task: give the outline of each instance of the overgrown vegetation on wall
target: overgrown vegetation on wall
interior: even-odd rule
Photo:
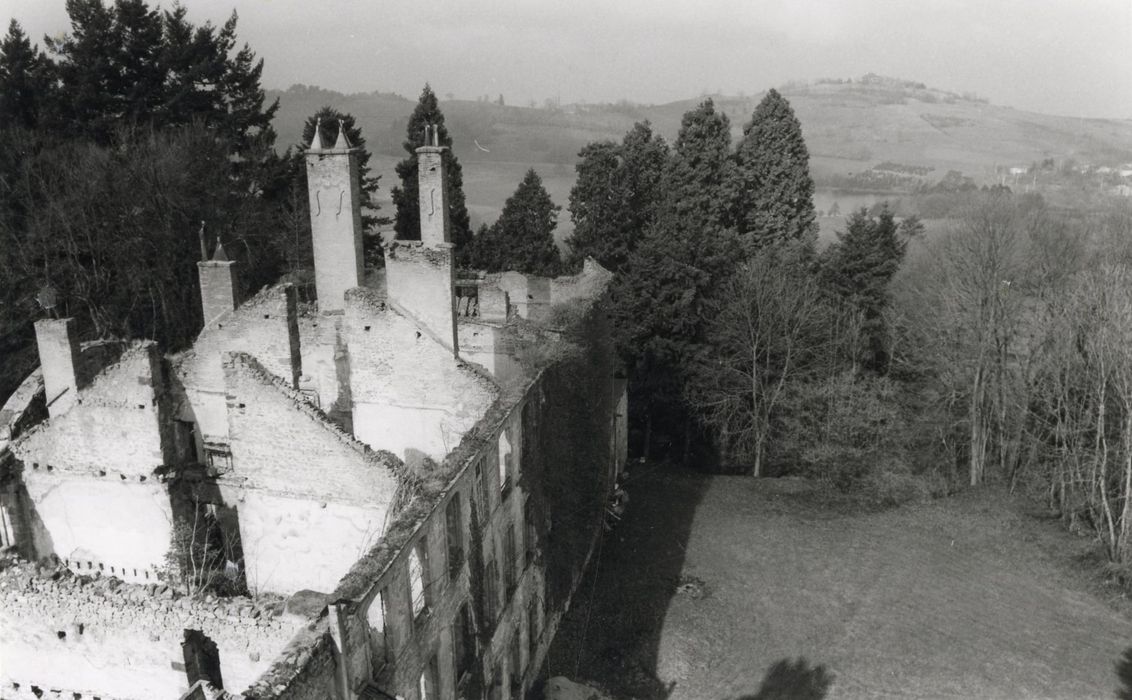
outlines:
[[[569,327],[563,350],[542,373],[537,392],[529,397],[522,414],[523,454],[520,484],[529,495],[530,514],[546,574],[546,610],[561,610],[567,601],[596,536],[610,485],[607,480],[612,459],[612,416],[616,402],[612,389],[617,363],[603,303],[598,305]],[[579,312],[561,311],[563,315]]]

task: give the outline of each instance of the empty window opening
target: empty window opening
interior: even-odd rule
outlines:
[[[412,610],[414,618],[424,614],[427,609],[425,572],[424,567],[426,553],[423,540],[410,550],[409,561],[409,569],[410,589]]]
[[[15,545],[15,536],[10,514],[10,507],[7,494],[0,494],[0,547],[8,548]]]
[[[474,633],[467,603],[462,604],[457,616],[456,625],[453,631],[453,658],[455,666],[455,677],[458,683],[471,670],[475,657],[475,648]]]
[[[510,670],[511,692],[511,697],[519,697],[522,683],[521,646],[521,629],[517,626],[514,630],[512,635],[510,647]]]
[[[509,466],[511,461],[512,451],[511,443],[507,438],[505,430],[500,435],[498,442],[498,465],[500,489],[501,493],[506,491],[510,485],[510,480],[509,476],[510,472]]]
[[[484,595],[484,618],[490,624],[496,620],[496,612],[498,601],[498,573],[495,561],[489,561],[485,568]]]
[[[421,700],[433,700],[439,697],[439,682],[438,665],[435,653],[430,659],[425,669],[422,673],[419,679],[419,692]]]
[[[455,492],[446,507],[446,536],[448,548],[448,567],[450,580],[456,578],[460,571],[463,564],[463,516],[461,502],[461,493]]]
[[[385,665],[389,658],[389,640],[387,624],[386,595],[386,589],[382,589],[374,598],[367,612],[367,617],[370,629],[371,648],[376,671]]]
[[[205,443],[204,447],[205,457],[205,464],[209,467],[221,472],[227,472],[231,470],[232,466],[232,457],[229,445],[218,443]],[[239,407],[244,408],[243,403]]]
[[[537,599],[532,597],[529,603],[527,612],[528,634],[528,663],[535,658],[537,653],[539,632],[538,627],[538,616]]]
[[[510,597],[513,593],[516,587],[516,549],[515,528],[513,523],[508,523],[505,535],[504,546],[504,579],[506,587],[506,596]]]

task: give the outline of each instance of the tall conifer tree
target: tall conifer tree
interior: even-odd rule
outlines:
[[[20,126],[28,129],[38,127],[51,84],[49,73],[50,65],[37,47],[33,46],[17,21],[12,18],[7,34],[0,43],[0,121],[8,127]]]
[[[500,217],[491,227],[478,233],[469,247],[468,256],[470,266],[492,272],[511,270],[541,276],[554,276],[560,272],[561,264],[559,252],[553,237],[560,207],[554,204],[534,169],[530,169],[512,196],[506,201]]]
[[[392,189],[392,197],[396,210],[394,226],[397,238],[417,241],[420,237],[420,228],[418,194],[418,169],[416,149],[424,145],[424,128],[430,124],[437,127],[440,145],[448,148],[445,155],[445,161],[448,184],[449,219],[452,239],[462,259],[464,250],[471,238],[471,230],[462,187],[462,169],[452,149],[452,142],[436,97],[430,86],[426,84],[408,123],[406,141],[402,144],[409,156],[396,165],[396,171],[401,181],[400,186]]]
[[[661,190],[661,180],[668,158],[668,147],[663,138],[654,134],[648,121],[634,124],[620,144],[609,141],[591,143],[581,150],[576,168],[577,178],[570,195],[570,212],[576,228],[568,241],[571,251],[569,264],[576,268],[585,257],[592,257],[605,267],[615,272],[625,272],[630,255],[636,248],[644,231],[654,219]]]
[[[886,203],[875,218],[864,208],[855,211],[846,222],[846,231],[838,233],[838,240],[822,253],[821,275],[827,289],[860,315],[860,345],[864,356],[853,360],[863,362],[866,368],[882,372],[887,365],[886,330],[883,314],[890,301],[889,284],[904,259],[908,239],[922,232],[922,225],[915,216],[898,223]]]
[[[802,134],[801,127],[788,101],[772,88],[756,108],[749,123],[745,125],[742,139],[734,157],[735,166],[731,183],[729,223],[736,228],[749,249],[787,241],[804,241],[811,245],[816,239],[817,228],[813,203],[814,186],[808,170],[809,155]]]
[[[680,422],[687,446],[692,427],[682,399],[685,369],[700,350],[704,325],[705,302],[713,286],[728,275],[737,261],[735,237],[722,224],[725,209],[721,204],[730,166],[730,126],[725,114],[716,111],[710,99],[685,115],[662,181],[662,193],[655,217],[629,261],[630,273],[619,277],[614,287],[615,313],[620,351],[633,372],[631,387],[636,400],[645,408],[650,426],[653,412]]]

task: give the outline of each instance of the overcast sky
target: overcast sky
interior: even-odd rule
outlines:
[[[239,34],[265,61],[264,86],[283,88],[298,82],[343,91],[394,91],[413,98],[427,80],[439,94],[468,98],[502,94],[511,105],[555,96],[564,102],[628,100],[657,103],[698,96],[704,92],[755,93],[787,81],[827,77],[855,77],[870,72],[916,80],[941,89],[976,92],[995,103],[1035,111],[1080,116],[1132,118],[1132,0],[672,0],[441,0],[426,3],[394,0],[184,0],[193,21],[222,23],[234,8],[240,13]],[[62,0],[0,0],[0,17],[15,16],[34,39],[69,30]]]

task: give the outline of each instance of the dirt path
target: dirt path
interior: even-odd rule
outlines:
[[[1112,698],[1115,685],[1113,663],[1132,640],[1132,621],[1090,592],[1083,574],[1071,570],[1073,559],[1088,543],[1061,531],[1056,524],[1026,515],[1000,493],[987,492],[878,513],[832,513],[816,504],[809,487],[798,482],[656,473],[634,484],[628,521],[603,543],[598,571],[585,582],[551,652],[548,671],[600,682],[628,696],[702,700],[732,698],[757,691],[766,669],[781,658],[802,656],[836,674],[829,698]]]

